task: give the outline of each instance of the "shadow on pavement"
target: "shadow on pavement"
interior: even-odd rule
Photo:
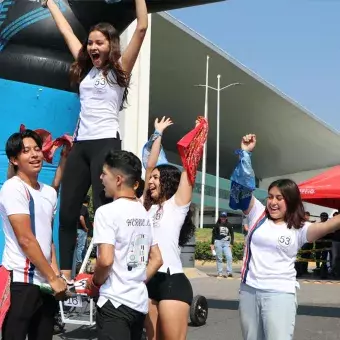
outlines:
[[[96,326],[88,327],[90,326],[82,326],[78,328],[70,331],[66,331],[63,333],[58,335],[60,339],[65,340],[95,340],[97,339],[97,335]]]
[[[340,318],[340,307],[333,307],[310,305],[299,305],[298,308],[297,315],[321,317],[336,318]],[[234,310],[238,310],[239,306],[239,301],[233,300],[207,299],[209,309],[217,309]]]

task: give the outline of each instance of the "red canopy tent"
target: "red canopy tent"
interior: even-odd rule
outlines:
[[[332,168],[314,177],[305,181],[298,185],[300,190],[301,196],[303,201],[318,205],[335,209],[340,209],[340,165]]]

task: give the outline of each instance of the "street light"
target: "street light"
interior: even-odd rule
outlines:
[[[201,198],[200,219],[200,228],[203,228],[204,206],[205,186],[206,168],[207,146],[207,140],[204,144],[203,149],[202,171],[201,184]],[[209,55],[207,55],[206,60],[206,78],[205,85],[198,85],[200,86],[204,86],[205,88],[205,96],[204,115],[205,119],[208,120],[208,89],[209,63],[209,59],[210,59]]]
[[[231,87],[239,85],[242,85],[242,83],[237,82],[229,84],[221,88],[220,83],[221,75],[217,75],[217,88],[212,87],[207,85],[195,85],[201,87],[206,87],[206,92],[208,88],[209,89],[217,91],[217,127],[216,140],[217,138],[216,145],[216,182],[215,209],[215,215],[216,221],[217,221],[219,214],[219,173],[220,145],[220,92]],[[202,208],[201,206],[201,210],[202,212]],[[201,201],[202,203],[202,198]]]

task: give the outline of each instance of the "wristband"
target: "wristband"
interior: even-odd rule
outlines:
[[[159,137],[157,136],[162,137],[162,133],[158,132],[160,131],[155,130],[153,134],[155,137]]]
[[[96,285],[96,284],[93,279],[93,275],[91,278],[91,286],[92,286],[98,290],[100,289],[101,285]]]
[[[45,8],[47,7],[48,0],[43,0],[41,1],[41,5],[44,9]]]

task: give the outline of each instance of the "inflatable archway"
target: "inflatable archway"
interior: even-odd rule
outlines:
[[[10,134],[18,130],[22,123],[29,129],[43,128],[51,132],[54,139],[66,133],[72,134],[74,129],[79,112],[79,102],[76,94],[71,91],[68,73],[72,58],[60,34],[57,29],[48,9],[42,8],[39,0],[0,0],[0,85],[1,107],[0,154],[0,187],[6,179],[8,162],[4,151],[5,143]],[[123,31],[135,18],[135,11],[134,0],[71,0],[67,2],[63,0],[55,0],[80,39],[84,40],[89,27],[101,21],[111,22],[118,30]],[[149,13],[210,2],[216,2],[209,0],[147,0]],[[56,156],[53,165],[44,165],[40,180],[49,184],[52,180],[58,160]],[[3,237],[1,229],[0,236],[0,257],[2,259]],[[56,235],[58,224],[54,229]]]

